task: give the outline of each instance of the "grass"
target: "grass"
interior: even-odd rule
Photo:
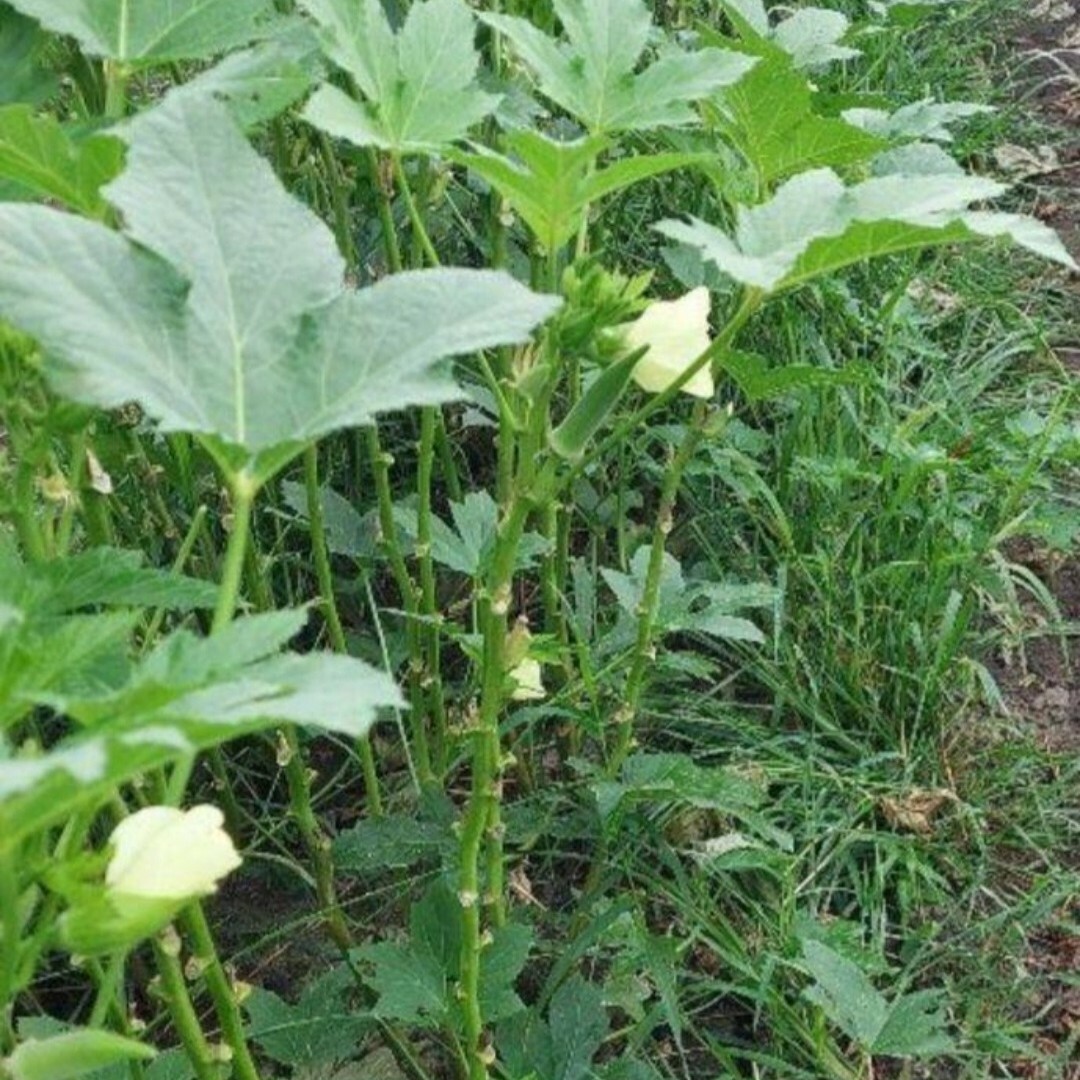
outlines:
[[[686,581],[754,584],[764,642],[722,641],[680,626],[655,653],[643,697],[642,747],[675,771],[669,776],[610,775],[581,754],[581,738],[606,739],[632,639],[601,584],[601,570],[625,574],[649,537],[667,454],[685,419],[635,436],[616,460],[585,474],[574,493],[569,625],[590,665],[572,679],[548,665],[553,692],[542,708],[518,710],[503,742],[516,753],[504,780],[512,910],[535,924],[535,956],[518,988],[527,1001],[548,1006],[578,964],[614,1018],[592,1062],[608,1080],[736,1078],[866,1080],[881,1076],[1069,1080],[1078,1039],[1059,1000],[1077,984],[1067,965],[1080,944],[1080,760],[1041,749],[1033,732],[1007,710],[994,656],[1048,635],[1065,647],[1074,633],[1049,586],[1016,555],[1016,538],[1065,557],[1077,529],[1080,458],[1076,380],[1054,362],[1053,345],[1068,336],[1069,296],[1035,261],[983,247],[959,260],[952,250],[851,271],[768,308],[739,343],[751,351],[847,376],[761,404],[725,385],[737,418],[690,465],[668,545]],[[267,735],[229,748],[228,777],[243,805],[247,866],[212,909],[229,962],[254,991],[254,1041],[298,1078],[325,1077],[313,1048],[341,1018],[304,991],[342,959],[322,935],[305,841],[288,814],[284,743]],[[356,746],[328,737],[304,743],[315,776],[312,805],[334,843],[343,908],[364,946],[408,937],[409,908],[455,861],[454,808],[465,801],[464,749],[445,797],[415,791],[407,742],[389,722],[376,735],[388,815],[374,824],[364,813]],[[998,112],[968,121],[958,139],[960,158],[985,167],[998,143],[1048,137],[1002,89],[1009,23],[1024,4],[976,0],[946,7],[916,30],[859,37],[867,59],[822,84],[825,95],[873,89],[897,103],[929,97],[996,103]],[[231,507],[207,462],[184,457],[182,441],[151,460],[125,427],[103,425],[93,447],[120,485],[115,531],[166,562],[190,507],[207,505],[211,524],[196,537],[189,570],[214,578]],[[376,573],[375,499],[362,442],[343,438],[320,448],[319,472],[355,509],[335,521],[335,591],[347,629],[378,619],[372,640],[349,642],[374,663],[396,669],[408,651],[398,592]],[[808,991],[804,943],[821,940],[867,975],[891,1006],[925,991],[950,1038],[925,1064],[869,1052]],[[302,489],[273,489],[256,513],[256,545],[246,569],[249,596],[298,605],[319,592]],[[627,273],[663,265],[649,225],[676,201],[686,210],[715,203],[707,184],[683,175],[642,185],[605,207],[602,250]],[[484,210],[484,196],[455,176],[430,176],[425,165],[418,187],[447,180],[449,196],[431,231],[449,261],[476,262],[487,240],[464,225]],[[490,431],[455,410],[453,460],[469,491],[493,480]],[[398,495],[414,472],[419,425],[410,417],[380,427]],[[317,205],[333,195],[313,154],[277,162],[295,191]],[[443,1076],[453,1043],[424,1027],[411,1044],[413,1078]],[[87,983],[67,970],[42,977],[39,1004],[59,996],[75,1015],[88,1009]],[[444,647],[442,677],[467,704],[467,634]],[[310,1056],[268,1049],[290,1024],[311,1032]],[[371,180],[365,157],[345,158],[345,175],[367,199]],[[402,1047],[399,1031],[373,1024],[369,1045]],[[354,230],[363,251],[377,248],[374,216]],[[468,615],[464,586],[438,603]],[[219,794],[215,778],[201,771],[195,781],[207,799]],[[287,146],[294,133],[280,120],[267,145]],[[440,487],[434,509],[446,520],[451,499]],[[633,1050],[636,1066],[615,1065],[615,1049]],[[1030,211],[1035,192],[1019,188],[1016,208]],[[471,719],[462,704],[448,718],[458,730]],[[657,272],[658,287],[674,285],[675,265]],[[375,255],[358,272],[379,276],[383,260]],[[865,3],[831,3],[860,19]],[[372,962],[363,950],[346,958],[356,968]],[[305,646],[326,634],[313,619]]]

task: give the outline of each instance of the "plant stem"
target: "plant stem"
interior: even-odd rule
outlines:
[[[406,635],[409,658],[409,689],[411,732],[418,775],[421,785],[428,786],[434,779],[424,711],[424,696],[421,684],[422,662],[419,645],[418,630],[419,600],[416,587],[410,575],[398,542],[393,507],[393,494],[388,470],[393,459],[382,448],[377,428],[373,423],[367,430],[368,447],[377,495],[381,545],[387,557],[398,588],[406,620]]]
[[[421,435],[418,453],[417,480],[418,506],[418,531],[416,555],[419,566],[420,600],[424,621],[418,628],[423,653],[419,687],[427,699],[433,726],[433,750],[439,778],[445,768],[447,719],[441,676],[440,649],[440,628],[441,614],[438,610],[431,546],[432,490],[433,468],[438,430],[441,426],[441,416],[434,406],[426,406],[421,409]],[[399,155],[393,155],[393,165],[414,235],[429,265],[435,268],[441,264],[417,204]]]
[[[238,1080],[259,1080],[259,1073],[247,1045],[242,1018],[233,988],[218,955],[202,906],[197,902],[187,906],[180,916],[193,945],[193,956],[203,975],[222,1028],[222,1033],[233,1054],[232,1060],[233,1076]]]
[[[501,828],[498,792],[500,764],[499,718],[505,693],[505,647],[513,571],[518,547],[530,506],[519,496],[515,498],[500,527],[492,566],[481,607],[481,624],[483,628],[482,690],[479,711],[474,728],[471,787],[461,838],[461,860],[459,886],[463,934],[460,980],[465,1026],[465,1046],[469,1067],[469,1080],[485,1080],[488,1076],[480,998],[480,970],[482,949],[480,855],[486,833],[490,841],[496,841],[488,850],[487,906],[496,925],[505,920],[502,890]]]
[[[418,520],[416,554],[419,566],[422,611],[426,621],[419,627],[422,639],[424,668],[421,678],[421,686],[425,690],[432,722],[433,752],[437,775],[440,779],[446,766],[447,748],[447,720],[441,675],[441,613],[438,608],[434,564],[432,556],[432,488],[436,433],[438,417],[433,406],[421,409],[421,429],[417,463]]]
[[[607,764],[606,774],[610,778],[617,775],[626,759],[633,744],[634,723],[646,674],[654,658],[653,646],[667,538],[673,527],[675,505],[684,470],[696,451],[706,430],[707,409],[703,401],[695,405],[694,416],[665,472],[651,545],[648,568],[641,601],[637,613],[637,633],[631,667],[621,705],[614,716],[617,726],[615,746]]]
[[[20,939],[19,892],[15,858],[11,850],[0,848],[0,926],[2,930],[3,948],[0,952],[0,1053],[7,1054],[14,1048],[15,1040],[12,1018],[18,961],[18,950],[16,946]]]
[[[197,1080],[218,1080],[218,1072],[213,1052],[204,1034],[190,997],[181,964],[171,947],[166,945],[158,938],[152,942],[155,961],[169,1013]]]
[[[355,944],[337,897],[329,841],[321,827],[312,805],[310,779],[306,764],[295,728],[287,726],[282,733],[289,757],[286,766],[291,809],[313,865],[317,898],[331,938],[344,953]]]
[[[473,745],[471,787],[463,824],[460,846],[459,897],[462,907],[462,945],[460,975],[468,1080],[487,1080],[489,1052],[485,1042],[483,1013],[480,1002],[481,951],[483,947],[482,910],[495,928],[504,924],[506,916],[504,875],[503,826],[501,819],[502,758],[499,725],[506,694],[506,645],[514,575],[521,539],[535,499],[545,486],[537,482],[539,460],[546,430],[547,407],[553,383],[534,401],[529,425],[519,442],[504,449],[515,453],[518,463],[510,501],[499,527],[479,606],[479,621],[483,637],[480,703],[472,731]],[[480,856],[486,838],[486,894],[481,897]]]
[[[395,175],[405,203],[406,209],[414,234],[429,265],[436,268],[440,265],[440,261],[420,212],[404,169],[400,155],[394,154],[392,160]]]
[[[306,498],[313,557],[329,636],[333,649],[340,654],[348,655],[347,643],[335,598],[318,471],[317,447],[313,444],[305,451],[304,460]],[[382,814],[382,802],[374,756],[369,738],[362,736],[357,745],[364,777],[367,808],[371,815],[377,817]],[[319,857],[313,849],[312,856],[318,862]]]
[[[211,634],[218,633],[232,621],[238,602],[246,552],[250,535],[252,511],[257,486],[247,474],[242,473],[235,477],[232,485],[233,505],[233,523],[228,542],[221,577],[220,589],[211,627]]]
[[[107,119],[121,119],[127,111],[127,88],[130,72],[126,64],[120,61],[104,60],[105,90],[104,114]]]
[[[391,183],[390,177],[385,174],[382,167],[382,161],[374,149],[369,149],[367,156],[376,195],[376,204],[387,262],[392,273],[400,272],[403,266],[400,248],[393,219],[393,212],[390,187]]]

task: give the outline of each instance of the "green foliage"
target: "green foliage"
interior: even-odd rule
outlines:
[[[458,1027],[461,1004],[454,991],[463,945],[460,927],[460,900],[444,880],[439,879],[411,909],[408,940],[401,943],[381,942],[358,949],[358,957],[373,966],[367,982],[378,995],[373,1014],[381,1018],[424,1024],[441,1023]],[[526,961],[532,945],[532,930],[524,924],[510,923],[496,930],[480,956],[482,1013],[494,1023],[520,1012],[524,1007],[513,986]]]
[[[348,965],[343,964],[332,968],[305,987],[295,1004],[286,1003],[276,993],[260,988],[255,988],[244,1004],[249,1020],[249,1035],[266,1055],[279,1064],[295,1067],[336,1065],[352,1057],[364,1035],[373,1027],[373,1020],[351,1000],[357,983]]]
[[[627,759],[619,781],[603,781],[592,784],[600,816],[606,819],[625,809],[625,804],[637,800],[677,802],[700,809],[717,810],[750,821],[754,816],[753,812],[763,803],[763,792],[758,784],[730,769],[703,767],[694,762],[687,754],[639,753]]]
[[[710,98],[707,115],[753,169],[758,202],[780,180],[809,169],[828,167],[841,170],[865,161],[888,146],[887,141],[879,135],[838,117],[821,115],[815,109],[815,95],[804,75],[795,68],[790,58],[781,54],[763,57],[741,81]],[[730,188],[736,181],[722,172],[721,183]],[[725,41],[717,35],[712,40]]]
[[[936,3],[647,5],[640,0],[557,0],[552,5],[221,0],[0,0],[0,318],[0,613],[0,1055],[5,1075],[124,1077],[133,1005],[157,1042],[180,1041],[145,1070],[147,1080],[254,1080],[267,1069],[302,1080],[456,1073],[471,1080],[655,1080],[670,1072],[851,1078],[881,1057],[948,1056],[975,1075],[1026,1068],[1030,1030],[1009,1022],[1008,945],[1065,913],[1074,882],[1052,860],[1073,819],[1070,771],[1035,754],[993,779],[966,744],[1016,745],[981,732],[1004,696],[979,649],[999,616],[1019,653],[1033,636],[1032,597],[1065,649],[1069,627],[1047,584],[1002,545],[1022,529],[1069,551],[1078,518],[1060,483],[1079,458],[1074,391],[1051,373],[1038,300],[1032,261],[936,258],[926,250],[997,236],[1070,269],[1075,263],[1041,221],[981,208],[1006,189],[962,170],[949,151],[955,125],[987,111],[962,84],[977,45],[941,46],[995,13],[983,0],[918,23]],[[216,956],[199,907],[156,895],[114,896],[108,828],[134,806],[177,806],[219,801],[247,865],[208,911],[227,930],[228,955]],[[654,386],[618,329],[672,294],[655,232],[670,270],[695,296],[694,358],[719,385],[713,402]],[[62,952],[87,957],[64,977],[84,1029],[23,1013],[47,1001]],[[1033,848],[1022,903],[1004,898],[993,861],[1006,845],[1010,875]],[[976,162],[1007,116],[969,126],[962,157]],[[260,981],[280,956],[280,993],[229,985],[233,973]],[[302,453],[304,483],[268,481]]]
[[[453,143],[494,110],[500,99],[481,90],[475,81],[479,58],[473,46],[475,27],[473,16],[464,0],[423,0],[411,6],[399,32],[393,32],[379,0],[304,0],[302,5],[320,25],[320,39],[327,56],[353,79],[366,99],[358,103],[329,82],[321,86],[305,107],[304,118],[329,134],[362,146],[374,146],[399,152],[418,152],[436,149]]]
[[[750,49],[767,56],[778,51],[788,55],[796,68],[814,68],[859,56],[859,51],[840,43],[849,30],[849,20],[841,12],[819,7],[799,8],[772,27],[763,0],[722,0],[722,5]]]
[[[532,71],[543,94],[568,112],[593,135],[692,123],[697,118],[690,104],[741,78],[753,63],[749,58],[714,48],[688,53],[668,44],[652,63],[636,74],[635,68],[648,43],[652,24],[647,6],[639,0],[556,0],[554,8],[568,38],[564,44],[551,39],[527,20],[515,16],[486,14],[483,20],[507,37]]]
[[[970,203],[998,196],[1005,189],[994,181],[975,177],[935,176],[881,176],[847,187],[830,168],[803,173],[781,185],[771,200],[753,208],[739,208],[732,234],[700,220],[690,222],[665,221],[656,226],[664,235],[699,249],[705,259],[723,273],[748,286],[770,293],[789,289],[868,258],[939,244],[1006,235],[1018,244],[1070,267],[1076,265],[1052,230],[1035,221],[1015,215],[968,209]]]
[[[127,237],[44,208],[0,207],[4,233],[0,310],[40,338],[53,357],[52,380],[63,393],[90,404],[116,406],[135,398],[164,429],[214,436],[220,461],[264,481],[307,441],[340,427],[368,422],[377,412],[454,398],[460,391],[437,364],[452,354],[523,339],[555,306],[506,278],[480,272],[440,271],[400,276],[359,293],[343,291],[343,268],[328,230],[285,191],[218,106],[180,99],[161,107],[141,122],[130,147],[128,167],[108,195],[125,217]],[[47,254],[58,247],[70,252],[62,266]]]
[[[953,137],[949,127],[955,122],[977,115],[993,112],[992,108],[974,103],[958,102],[935,102],[931,100],[924,100],[900,108],[892,113],[879,109],[861,108],[844,110],[843,120],[889,140],[920,139],[946,143],[951,142]]]
[[[287,22],[277,31],[249,48],[231,53],[216,64],[170,90],[167,98],[172,101],[179,97],[216,100],[225,104],[238,124],[248,128],[275,117],[302,97],[322,70],[321,55],[315,36],[306,24]],[[136,127],[150,111],[132,118],[128,123]]]
[[[39,22],[49,30],[74,37],[89,55],[105,57],[125,63],[161,63],[169,61],[206,58],[250,42],[258,34],[257,25],[274,9],[268,0],[141,0],[136,4],[125,0],[11,0],[15,9]]]
[[[509,1074],[519,1080],[534,1077],[538,1080],[582,1080],[591,1074],[593,1059],[610,1029],[601,989],[574,974],[553,994],[546,1021],[535,1008],[528,1010],[501,1024],[497,1033],[498,1053]]]
[[[46,115],[35,115],[30,105],[16,104],[0,108],[0,178],[13,182],[29,196],[51,198],[88,217],[103,217],[107,208],[100,189],[120,172],[123,159],[123,145],[118,139],[107,135],[94,135],[75,143],[55,119]]]
[[[368,730],[379,708],[400,704],[400,695],[391,678],[353,658],[325,654],[297,655],[276,652],[303,626],[303,613],[284,611],[241,619],[208,640],[181,629],[166,638],[115,685],[66,692],[34,685],[20,687],[18,701],[30,705],[40,701],[77,722],[77,730],[42,754],[0,757],[0,847],[9,846],[106,798],[114,787],[144,772],[244,734],[289,722],[360,736]]]
[[[942,1010],[942,995],[938,990],[896,995],[890,1003],[876,989],[858,965],[819,941],[803,940],[803,963],[816,982],[804,992],[807,998],[822,1009],[826,1016],[869,1053],[901,1057],[922,1057],[939,1055],[953,1049],[953,1043],[944,1030],[945,1020]]]
[[[478,578],[490,562],[496,543],[498,531],[498,507],[487,492],[470,492],[461,503],[451,502],[450,507],[453,527],[434,515],[431,522],[431,556],[434,561],[456,572]],[[538,533],[526,533],[522,538],[516,565],[523,570],[530,567],[551,545]],[[395,510],[395,519],[409,541],[415,541],[418,529],[417,514],[409,508],[399,505]]]
[[[85,1028],[69,1030],[42,1038],[31,1038],[21,1043],[3,1063],[12,1080],[73,1080],[119,1063],[131,1061],[144,1061],[155,1056],[153,1048],[130,1038],[123,1037],[110,1032]]]
[[[218,592],[212,584],[141,566],[141,553],[101,548],[39,566],[25,566],[9,543],[0,538],[0,728],[6,728],[25,715],[33,700],[46,700],[52,693],[87,692],[108,688],[124,678],[128,670],[127,643],[138,613],[123,609],[152,605],[179,610],[213,607]],[[84,610],[93,607],[118,609],[95,612]]]
[[[535,131],[523,130],[510,132],[504,142],[512,157],[481,147],[470,153],[458,152],[453,156],[491,184],[526,222],[544,252],[555,252],[579,232],[591,204],[650,177],[703,162],[705,155],[670,153],[625,157],[598,170],[596,161],[610,141],[600,136],[561,142]]]
[[[660,573],[659,604],[656,619],[657,629],[662,632],[695,630],[722,638],[754,642],[764,642],[762,632],[750,621],[731,613],[748,608],[771,606],[775,599],[774,590],[763,586],[691,582],[684,578],[681,565],[674,556],[665,552]],[[602,577],[617,598],[620,607],[628,618],[635,620],[644,596],[649,566],[649,548],[641,547],[632,556],[629,575],[606,568],[601,570]]]
[[[56,80],[41,62],[47,39],[35,21],[20,14],[5,1],[0,6],[0,105],[19,103],[37,104],[56,90]]]

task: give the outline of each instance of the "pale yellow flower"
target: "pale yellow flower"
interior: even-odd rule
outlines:
[[[647,351],[635,368],[633,378],[646,392],[657,393],[663,391],[689,367],[710,345],[709,329],[710,297],[706,287],[698,287],[676,300],[654,302],[633,322],[622,328],[624,346],[629,353],[647,346]],[[712,398],[715,388],[710,368],[707,363],[680,389],[699,398]]]
[[[156,899],[182,900],[208,895],[216,890],[218,882],[239,865],[241,860],[224,828],[224,816],[217,807],[203,804],[185,811],[173,807],[155,806],[144,808],[121,821],[113,831],[110,841],[113,854],[106,871],[106,887],[116,895]]]
[[[546,695],[542,679],[542,666],[539,661],[526,657],[511,670],[509,674],[515,686],[511,694],[511,700],[518,701],[542,700]]]

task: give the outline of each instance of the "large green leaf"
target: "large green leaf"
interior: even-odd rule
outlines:
[[[946,143],[952,141],[949,125],[972,116],[995,111],[992,107],[968,102],[936,102],[932,100],[923,100],[902,107],[891,113],[884,110],[869,108],[856,108],[845,110],[842,115],[845,121],[883,138],[891,140],[913,140],[922,139]]]
[[[848,188],[829,168],[800,174],[782,185],[768,203],[738,210],[733,235],[697,219],[689,224],[667,220],[656,226],[663,234],[699,249],[703,257],[735,280],[768,293],[793,286],[867,258],[915,248],[986,236],[1009,236],[1015,243],[1070,267],[1075,265],[1052,230],[1036,221],[1019,216],[968,210],[970,203],[1002,194],[1004,186],[980,177],[939,175],[876,177]]]
[[[127,63],[206,58],[250,42],[257,34],[257,22],[274,10],[271,0],[10,0],[13,7],[38,21],[49,30],[74,37],[86,53]]]
[[[851,960],[821,942],[807,938],[802,941],[804,964],[816,982],[804,992],[806,997],[821,1008],[827,1017],[869,1053],[893,1056],[931,1056],[952,1051],[954,1044],[945,1031],[942,992],[933,990],[898,995],[890,1002],[878,991],[862,969]]]
[[[398,275],[359,293],[343,288],[343,266],[331,234],[315,215],[286,193],[265,161],[255,154],[220,103],[180,97],[154,110],[133,129],[126,170],[105,192],[124,217],[126,236],[44,207],[0,206],[0,314],[39,339],[48,353],[47,370],[60,392],[83,403],[111,407],[135,399],[163,429],[216,437],[230,469],[248,468],[258,481],[266,478],[305,442],[337,429],[370,421],[378,412],[451,399],[461,393],[440,362],[452,356],[495,345],[521,342],[557,305],[555,298],[536,296],[503,273],[441,269]]]
[[[707,155],[688,153],[665,153],[624,157],[598,170],[594,165],[608,142],[600,136],[570,141],[557,141],[537,132],[523,129],[507,134],[505,141],[510,157],[480,146],[472,152],[457,152],[453,156],[493,185],[527,224],[545,251],[557,250],[577,233],[588,207],[606,196],[651,176],[703,162]]]
[[[123,686],[89,695],[38,692],[33,698],[77,722],[78,730],[38,756],[13,756],[0,741],[0,846],[14,845],[35,832],[62,821],[81,808],[94,806],[118,785],[146,771],[244,734],[285,723],[308,725],[357,737],[365,735],[381,707],[399,707],[403,701],[391,677],[354,658],[329,654],[301,655],[275,652],[303,623],[302,613],[282,612],[238,620],[212,639],[201,639],[183,630],[169,636],[130,675]]]
[[[817,7],[801,7],[772,27],[763,0],[721,0],[722,5],[747,46],[755,52],[766,55],[780,51],[790,56],[793,63],[800,68],[820,67],[838,60],[849,59],[860,55],[859,51],[841,44],[850,27],[847,17],[838,11]]]
[[[691,123],[697,118],[691,104],[740,79],[754,64],[751,57],[712,47],[689,53],[668,44],[653,62],[639,72],[635,72],[653,29],[648,7],[640,0],[555,0],[554,8],[567,36],[565,44],[548,37],[525,18],[487,13],[483,19],[506,36],[534,73],[541,92],[581,122],[591,134]]]
[[[278,31],[249,48],[234,52],[213,66],[169,90],[169,98],[212,98],[224,103],[236,121],[243,127],[250,127],[277,115],[304,95],[321,72],[321,54],[313,32],[305,21],[297,19],[283,24]],[[148,113],[143,111],[128,122],[136,127]]]
[[[786,54],[772,54],[762,59],[743,80],[713,96],[710,105],[718,127],[755,169],[763,192],[767,192],[776,181],[800,171],[827,166],[838,168],[867,160],[889,145],[885,138],[841,119],[814,113],[814,95],[804,75],[796,70]]]
[[[17,12],[4,0],[0,0],[0,105],[11,103],[37,103],[51,95],[57,87],[57,78],[42,65],[42,55],[46,47],[47,36],[36,22]]]
[[[265,1054],[280,1064],[296,1067],[326,1066],[336,1064],[352,1056],[364,1034],[373,1025],[370,1015],[359,1010],[349,998],[356,987],[356,978],[346,964],[333,968],[306,987],[295,1004],[290,1004],[271,991],[260,988],[255,989],[245,1003],[250,1022],[248,1034]]]
[[[87,216],[100,217],[106,212],[106,204],[100,192],[101,187],[117,175],[123,163],[123,145],[118,139],[104,134],[93,135],[77,143],[71,139],[54,117],[36,114],[29,105],[17,104],[0,107],[0,178],[14,182],[32,196],[54,199]]]
[[[316,92],[304,111],[305,119],[329,133],[362,146],[371,145],[398,151],[421,151],[442,147],[463,137],[473,125],[492,112],[500,99],[481,90],[476,82],[479,57],[474,47],[475,25],[472,13],[464,0],[421,0],[411,5],[399,33],[393,33],[379,0],[302,0],[302,6],[319,22],[325,53],[352,76],[366,99],[359,103],[334,86],[326,83]]]
[[[411,911],[409,939],[403,943],[381,942],[358,949],[358,956],[374,966],[367,981],[379,996],[374,1011],[377,1016],[412,1023],[448,1022],[460,1025],[460,1003],[453,990],[461,963],[460,900],[444,880],[438,879]],[[521,924],[509,924],[497,929],[481,957],[481,1008],[486,1019],[494,1023],[524,1009],[513,987],[526,961],[533,937],[529,928]]]
[[[140,616],[139,607],[156,606],[180,610],[213,606],[218,591],[213,584],[142,566],[141,554],[102,547],[75,556],[25,567],[9,544],[0,543],[0,611],[8,617],[0,619],[0,730],[27,713],[33,701],[48,693],[86,693],[106,690],[125,680],[129,667],[126,655],[132,631]],[[86,612],[91,607],[129,608],[134,610]]]

